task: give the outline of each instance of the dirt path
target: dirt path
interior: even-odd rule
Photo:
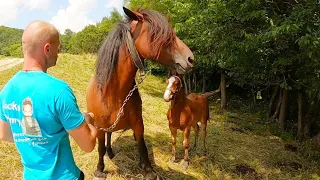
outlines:
[[[8,59],[0,60],[0,72],[11,68],[23,62],[25,60],[22,58],[15,58],[11,59]]]

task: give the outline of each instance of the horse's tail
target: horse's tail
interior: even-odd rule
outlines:
[[[208,98],[209,97],[215,95],[215,94],[220,92],[220,86],[219,88],[213,91],[203,93],[204,96]]]
[[[212,96],[220,92],[221,90],[220,85],[219,88],[215,90],[203,93],[202,95],[206,97],[206,99],[207,103],[203,103],[203,109],[207,111],[206,114],[206,121],[209,121],[210,119],[210,115],[209,108],[210,110],[209,106],[208,97]]]

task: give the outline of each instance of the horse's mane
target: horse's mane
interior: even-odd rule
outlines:
[[[130,31],[130,26],[131,20],[126,19],[118,24],[108,35],[101,46],[98,53],[98,58],[96,64],[96,78],[98,83],[100,87],[104,87],[109,82],[113,75],[118,62],[119,55],[119,51],[126,41],[127,35],[127,31]],[[158,12],[150,10],[143,10],[139,9],[136,11],[144,15],[144,22],[147,23],[148,31],[148,39],[150,46],[152,52],[157,52],[155,59],[157,59],[163,47],[170,48],[175,48],[175,38],[176,36],[172,28],[167,19],[163,15]]]

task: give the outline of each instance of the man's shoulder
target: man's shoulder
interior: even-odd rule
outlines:
[[[64,88],[69,86],[64,80],[60,79],[49,74],[46,74],[47,80],[47,82],[55,86],[56,87],[60,87]]]

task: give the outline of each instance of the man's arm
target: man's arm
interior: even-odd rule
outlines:
[[[3,109],[2,105],[1,107],[2,101],[2,92],[0,89],[0,104],[1,102],[0,107],[0,140],[2,140],[6,141],[11,142],[13,143],[14,141],[10,125],[7,121],[4,114]]]
[[[96,144],[96,140],[97,132],[96,128],[91,124],[92,120],[92,115],[86,114],[84,114],[85,120],[80,126],[75,129],[71,130],[68,131],[68,132],[74,139],[79,146],[83,151],[89,152],[93,151],[94,148]]]
[[[58,117],[63,126],[74,140],[75,140],[78,145],[83,151],[90,152],[94,149],[96,142],[97,131],[95,127],[91,123],[93,114],[81,113],[77,104],[76,99],[70,87],[66,87],[61,93],[57,100],[55,105],[57,110]]]
[[[0,120],[0,139],[6,141],[13,143],[14,141],[12,134],[11,128],[8,122],[7,122]]]

